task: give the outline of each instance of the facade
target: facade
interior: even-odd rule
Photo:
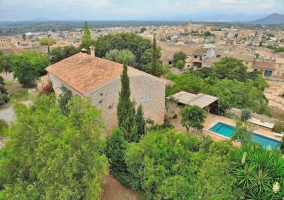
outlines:
[[[209,48],[202,48],[197,50],[192,53],[192,62],[191,66],[193,66],[195,68],[200,68],[204,67],[204,61],[208,58],[219,58],[222,56],[216,52],[213,48],[207,49]]]
[[[93,105],[95,105],[102,110],[102,114],[107,126],[107,130],[112,130],[117,125],[116,110],[121,85],[120,78],[124,65],[96,57],[95,58],[94,53],[90,55],[83,53],[79,53],[46,68],[48,75],[57,94],[60,94],[60,87],[64,85],[65,86],[72,91],[73,95],[77,95],[83,97],[89,97]],[[135,100],[137,106],[142,103],[144,111],[144,117],[154,120],[158,124],[162,124],[164,121],[165,107],[165,93],[166,81],[160,79],[156,77],[128,66],[128,75],[130,79],[131,99]]]
[[[252,65],[252,67],[251,67],[253,71],[257,71],[260,72],[263,77],[268,77],[266,78],[273,77],[274,74],[275,76],[276,69],[275,64],[274,62],[270,62],[260,61],[255,60]]]

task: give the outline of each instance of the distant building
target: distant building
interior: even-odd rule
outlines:
[[[195,50],[192,54],[192,61],[191,66],[195,68],[200,68],[204,67],[203,62],[208,58],[220,58],[221,56],[220,54],[216,52],[213,48],[207,49],[209,48],[200,48],[202,49]]]

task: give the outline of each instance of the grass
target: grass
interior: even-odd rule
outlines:
[[[29,96],[28,88],[23,88],[22,85],[17,82],[13,81],[6,81],[5,84],[6,84],[5,87],[7,88],[8,92],[10,95],[10,100],[13,101],[25,101],[29,100],[30,97]]]

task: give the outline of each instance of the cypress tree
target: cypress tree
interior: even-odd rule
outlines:
[[[137,110],[136,116],[135,116],[137,128],[137,132],[139,140],[141,139],[141,138],[145,133],[145,127],[146,123],[144,119],[144,114],[142,105],[140,104]]]
[[[112,135],[107,137],[106,140],[105,155],[107,156],[108,160],[110,173],[121,182],[124,186],[128,186],[129,188],[129,181],[130,175],[128,171],[127,166],[125,162],[124,156],[127,146],[127,142],[124,138],[124,134],[123,131],[118,128],[113,131]]]
[[[119,93],[119,98],[117,107],[117,111],[118,127],[125,132],[125,140],[129,142],[134,142],[138,141],[137,129],[135,119],[135,102],[130,100],[130,93],[131,95],[130,88],[130,83],[129,78],[127,72],[128,63],[126,58],[124,58],[123,67],[123,71],[121,77],[121,89]]]
[[[152,63],[151,74],[155,76],[158,76],[158,68],[157,57],[156,53],[157,54],[156,39],[156,35],[154,34],[153,44],[152,49],[152,61],[151,61]]]
[[[90,41],[91,41],[91,35],[87,21],[85,21],[84,30],[84,34],[82,39],[82,43],[84,44]]]

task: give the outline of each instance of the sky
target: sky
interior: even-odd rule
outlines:
[[[275,13],[284,14],[284,0],[0,0],[0,21],[12,21],[29,20],[41,18],[44,18],[56,20],[143,20],[158,17],[164,17],[185,15],[190,17],[199,14],[207,15],[230,14],[244,13],[248,15],[263,14],[270,14]]]

